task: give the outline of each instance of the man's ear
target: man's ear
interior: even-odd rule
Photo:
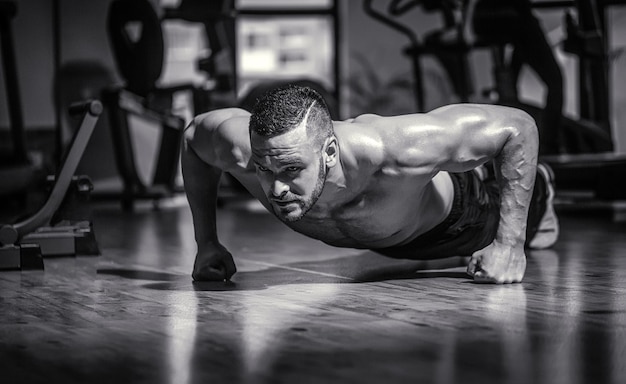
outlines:
[[[329,168],[335,166],[337,163],[339,154],[338,153],[338,145],[336,137],[334,135],[327,139],[324,152],[324,157],[325,165]]]

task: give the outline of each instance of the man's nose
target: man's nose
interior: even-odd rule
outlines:
[[[289,190],[289,186],[285,183],[279,180],[280,179],[275,179],[272,184],[271,189],[272,195],[277,198],[282,198]]]

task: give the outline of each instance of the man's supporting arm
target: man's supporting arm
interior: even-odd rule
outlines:
[[[198,249],[192,273],[193,280],[202,281],[229,280],[236,271],[236,267],[231,254],[219,242],[217,234],[216,209],[220,179],[222,174],[222,170],[202,159],[193,147],[204,149],[208,146],[206,133],[198,132],[195,120],[186,128],[181,155],[181,160],[185,189],[192,213],[195,239]]]
[[[501,283],[521,282],[526,268],[526,259],[524,251],[528,210],[534,188],[538,151],[538,137],[536,124],[530,116],[521,110],[491,105],[459,105],[435,110],[434,115],[444,122],[441,141],[446,141],[443,152],[448,154],[445,164],[441,164],[441,169],[455,172],[466,171],[490,160],[494,160],[500,193],[500,210],[499,225],[495,239],[489,246],[473,254],[467,271],[477,281]]]
[[[478,281],[501,283],[513,283],[522,281],[526,267],[526,257],[524,251],[528,211],[532,196],[535,181],[538,150],[538,139],[536,127],[534,121],[529,117],[514,119],[514,125],[508,129],[509,133],[501,149],[494,162],[500,193],[500,215],[498,229],[493,243],[486,248],[477,252],[472,256],[467,272]]]

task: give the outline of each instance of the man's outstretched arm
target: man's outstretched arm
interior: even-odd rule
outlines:
[[[237,270],[231,254],[220,244],[217,233],[216,208],[220,180],[223,171],[220,167],[216,166],[220,143],[216,138],[217,127],[228,115],[228,111],[217,111],[195,118],[190,125],[186,128],[181,153],[181,163],[185,189],[192,213],[195,239],[197,244],[197,252],[192,274],[193,279],[197,281],[217,281],[228,280]]]

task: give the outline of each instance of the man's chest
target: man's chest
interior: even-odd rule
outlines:
[[[314,206],[305,216],[302,220],[288,225],[296,231],[334,246],[358,248],[374,248],[390,246],[397,243],[411,234],[419,224],[419,195],[409,200],[405,194],[373,192],[363,193],[344,203],[333,206]]]

